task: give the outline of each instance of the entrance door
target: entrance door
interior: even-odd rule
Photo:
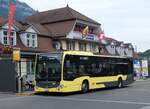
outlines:
[[[16,78],[15,65],[10,58],[4,57],[0,57],[0,92],[16,92]]]

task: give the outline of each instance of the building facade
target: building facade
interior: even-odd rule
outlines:
[[[29,22],[39,23],[41,24],[48,29],[49,33],[50,32],[53,39],[53,44],[55,49],[57,50],[61,49],[62,50],[76,50],[85,51],[89,51],[97,53],[99,52],[98,48],[100,43],[98,38],[97,35],[101,30],[101,24],[85,16],[78,12],[67,6],[68,7],[52,10],[44,12],[41,12],[27,18],[26,21]],[[83,29],[87,26],[89,27],[89,33],[88,35],[84,37],[83,38],[82,33]],[[42,15],[46,16],[47,17],[43,19]]]

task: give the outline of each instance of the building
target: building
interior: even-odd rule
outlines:
[[[36,53],[40,53],[53,51],[52,42],[51,37],[47,31],[43,26],[39,24],[27,23],[15,21],[13,27],[12,25],[12,30],[11,35],[9,38],[8,35],[7,31],[8,27],[7,20],[5,21],[3,21],[0,26],[0,31],[1,55],[4,54],[8,54],[12,53],[12,49],[15,48],[19,48],[21,52],[21,59],[18,63],[17,70],[18,68],[18,75],[20,72],[21,76],[25,75],[29,75],[30,76],[26,78],[32,79],[34,76],[34,67],[35,57]],[[18,65],[21,65],[21,73],[20,70],[20,66]]]
[[[97,35],[101,30],[101,24],[89,18],[67,6],[67,7],[52,10],[38,13],[34,15],[27,18],[26,21],[29,22],[39,23],[43,25],[44,27],[48,29],[49,33],[50,32],[53,39],[53,44],[55,49],[58,50],[60,49],[65,50],[74,50],[87,51],[91,51],[96,53],[100,51],[98,50],[99,46],[99,41]],[[89,34],[85,37],[82,36],[82,32],[83,30],[87,25],[89,28]]]
[[[12,27],[11,37],[8,37],[8,35],[7,31],[8,27],[7,20],[3,20],[1,24],[0,25],[0,42],[2,46],[2,49],[10,46],[14,48],[19,48],[21,52],[21,76],[24,75],[29,75],[28,79],[29,78],[33,79],[35,57],[36,53],[52,52],[54,51],[69,50],[90,51],[98,54],[107,55],[112,55],[127,56],[132,57],[133,53],[133,49],[132,44],[125,44],[114,39],[110,38],[106,38],[100,41],[98,37],[99,33],[102,31],[101,28],[101,24],[82,14],[74,10],[68,6],[65,6],[67,7],[41,12],[39,12],[29,17],[24,21],[23,22],[17,21],[15,21],[13,26]],[[87,35],[83,37],[82,32],[87,26],[89,31]],[[18,70],[19,68],[19,63],[18,65]]]
[[[118,41],[115,39],[107,37],[104,38],[104,39],[100,41],[101,43],[102,48],[105,48],[105,52],[108,52],[104,54],[118,56],[133,57],[134,53],[134,49],[131,43],[125,43],[122,41]]]

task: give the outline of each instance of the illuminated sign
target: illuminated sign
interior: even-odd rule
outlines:
[[[21,56],[20,55],[20,49],[14,49],[13,52],[13,61],[20,61]]]

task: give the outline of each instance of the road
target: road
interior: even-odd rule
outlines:
[[[62,95],[58,95],[48,94],[44,95],[26,96],[18,96],[10,94],[0,94],[0,109],[150,109],[150,80],[146,81],[139,81],[135,82],[129,86],[121,89],[114,88],[112,89],[103,89],[94,91],[84,94],[74,93],[76,94]]]

